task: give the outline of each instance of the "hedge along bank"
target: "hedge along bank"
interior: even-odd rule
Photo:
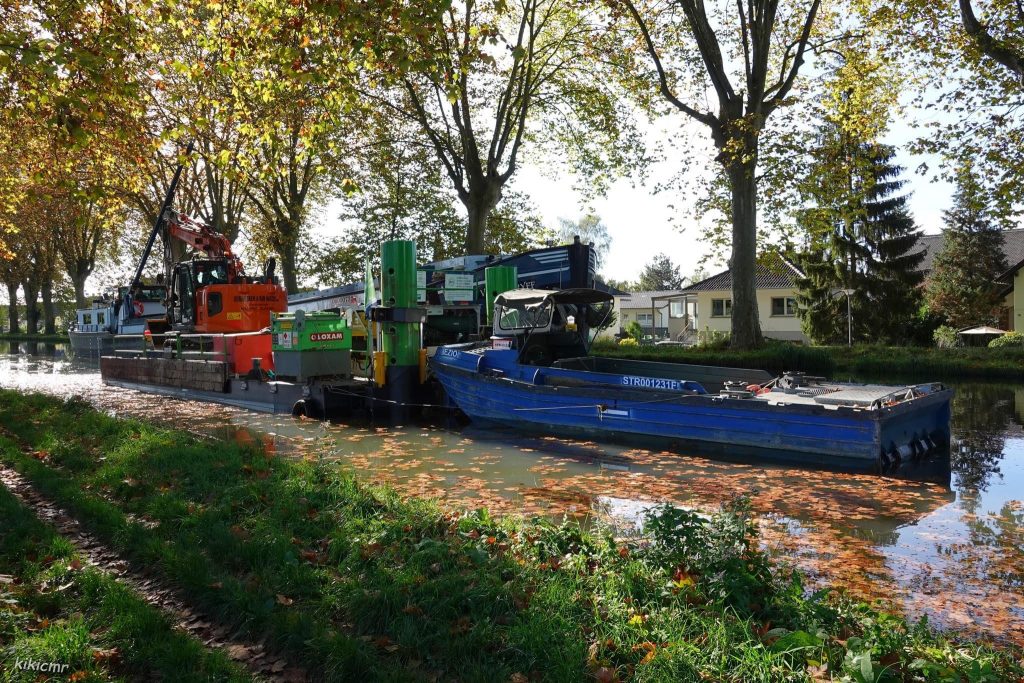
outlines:
[[[753,351],[736,351],[693,347],[618,345],[598,341],[594,346],[592,354],[607,357],[760,369],[779,374],[789,371],[802,371],[836,379],[846,376],[915,378],[925,380],[987,379],[998,380],[1024,380],[1024,348],[1013,346],[990,348],[958,348],[890,347],[870,345],[849,347],[819,347],[782,343],[771,343],[761,349]]]

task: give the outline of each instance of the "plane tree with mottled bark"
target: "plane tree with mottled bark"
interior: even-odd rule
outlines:
[[[258,216],[254,240],[280,256],[283,282],[288,293],[298,292],[299,256],[299,242],[305,230],[310,195],[325,176],[323,161],[303,145],[301,133],[302,117],[296,114],[291,120],[283,121],[280,133],[250,152],[256,159],[260,167],[247,188],[248,197]]]
[[[607,13],[602,7],[563,0],[469,0],[451,5],[423,48],[436,62],[435,68],[405,76],[402,97],[392,94],[377,101],[419,125],[467,212],[465,248],[468,253],[480,253],[485,249],[488,219],[520,165],[528,147],[558,151],[551,158],[563,158],[595,188],[620,169],[638,167],[644,151],[632,122],[632,113],[615,87],[614,65],[605,64],[599,56],[608,52]]]
[[[675,110],[707,127],[717,152],[717,159],[727,179],[730,193],[732,295],[732,346],[750,349],[763,343],[755,291],[755,272],[758,224],[758,164],[762,133],[769,118],[787,103],[819,28],[820,0],[742,0],[715,6],[709,11],[702,0],[644,3],[633,0],[606,0],[638,32],[640,45],[653,66],[651,84]]]
[[[48,224],[55,234],[55,250],[74,288],[76,304],[79,309],[87,305],[85,294],[86,281],[96,268],[97,262],[104,252],[103,248],[113,242],[124,223],[126,216],[124,204],[115,197],[64,194],[49,197],[47,203]]]
[[[244,148],[254,142],[242,136],[240,129],[245,120],[232,115],[232,80],[218,68],[197,68],[218,65],[225,43],[210,40],[208,34],[193,30],[193,21],[220,30],[227,30],[230,17],[223,14],[226,10],[216,5],[182,3],[168,9],[168,20],[155,27],[153,41],[162,57],[148,82],[150,107],[147,124],[153,143],[144,164],[145,188],[133,198],[133,203],[151,227],[179,161],[178,153],[191,141],[194,145],[194,152],[179,183],[175,207],[206,224],[232,242],[238,237],[248,208],[248,175],[235,163]]]
[[[443,4],[437,0],[409,3],[388,1],[353,4],[296,2],[252,3],[227,7],[219,3],[192,2],[182,31],[186,38],[194,39],[210,60],[177,59],[174,67],[198,85],[197,110],[208,111],[218,123],[237,127],[239,146],[214,150],[217,168],[237,169],[244,184],[244,199],[254,211],[247,237],[257,253],[272,251],[279,254],[284,284],[289,293],[298,290],[298,243],[308,232],[307,219],[313,199],[325,199],[335,185],[339,193],[345,184],[345,160],[351,121],[360,104],[359,85],[366,79],[399,79],[407,71],[425,67],[420,59],[409,55],[410,40],[431,30]],[[222,79],[231,85],[226,91],[206,91],[201,85]]]

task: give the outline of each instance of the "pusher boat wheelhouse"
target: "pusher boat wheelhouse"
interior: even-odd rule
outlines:
[[[90,306],[76,311],[76,319],[69,331],[69,336],[73,354],[79,358],[98,358],[113,351],[115,335],[141,335],[147,328],[150,321],[161,321],[167,313],[164,306],[165,290],[164,285],[141,282],[128,297],[128,287],[120,287],[116,296],[95,299]]]
[[[951,390],[938,383],[894,386],[835,383],[793,372],[776,378],[763,371],[603,358],[586,356],[594,334],[611,310],[611,295],[590,289],[551,290],[513,290],[500,295],[495,302],[493,335],[490,341],[439,347],[430,366],[450,398],[468,417],[559,433],[571,432],[618,437],[637,435],[660,438],[682,445],[710,445],[726,452],[764,451],[814,464],[890,464],[948,447]]]

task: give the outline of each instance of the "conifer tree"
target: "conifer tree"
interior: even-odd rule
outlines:
[[[673,262],[669,256],[663,253],[659,253],[653,257],[651,261],[645,265],[641,273],[637,284],[640,291],[677,290],[684,286],[685,280],[678,265]]]
[[[993,216],[992,207],[973,169],[968,166],[959,168],[953,207],[944,213],[945,224],[943,246],[935,258],[926,289],[926,300],[931,311],[943,316],[952,327],[962,328],[977,324],[995,324],[1002,303],[996,278],[1008,269],[1003,250],[1003,234]]]
[[[920,263],[924,256],[918,246],[918,233],[907,206],[907,196],[898,194],[906,182],[898,178],[904,169],[893,163],[894,148],[883,144],[858,142],[836,124],[830,124],[823,130],[813,169],[800,190],[810,206],[802,212],[798,220],[807,237],[805,252],[799,260],[805,276],[798,281],[800,310],[806,335],[818,343],[844,343],[847,338],[847,300],[838,290],[849,290],[854,341],[902,342],[907,327],[919,304]]]
[[[896,151],[889,145],[873,145],[867,151],[871,169],[865,187],[865,243],[868,253],[867,264],[867,286],[871,305],[868,323],[877,340],[899,344],[906,343],[910,323],[921,304],[923,274],[920,269],[924,256],[923,250],[919,245],[919,232],[908,207],[909,195],[899,193],[907,182],[899,177],[905,169],[893,163]]]

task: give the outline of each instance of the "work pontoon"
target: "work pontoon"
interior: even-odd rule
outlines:
[[[587,355],[595,332],[610,313],[612,296],[592,289],[542,290],[519,289],[500,294],[495,303],[493,335],[489,341],[439,347],[431,360],[431,369],[454,404],[470,418],[532,428],[560,435],[572,433],[598,437],[657,437],[682,446],[696,444],[740,452],[755,450],[819,464],[877,463],[886,465],[948,447],[951,390],[936,382],[896,386],[831,382],[795,372],[775,378],[765,371],[594,357]]]

